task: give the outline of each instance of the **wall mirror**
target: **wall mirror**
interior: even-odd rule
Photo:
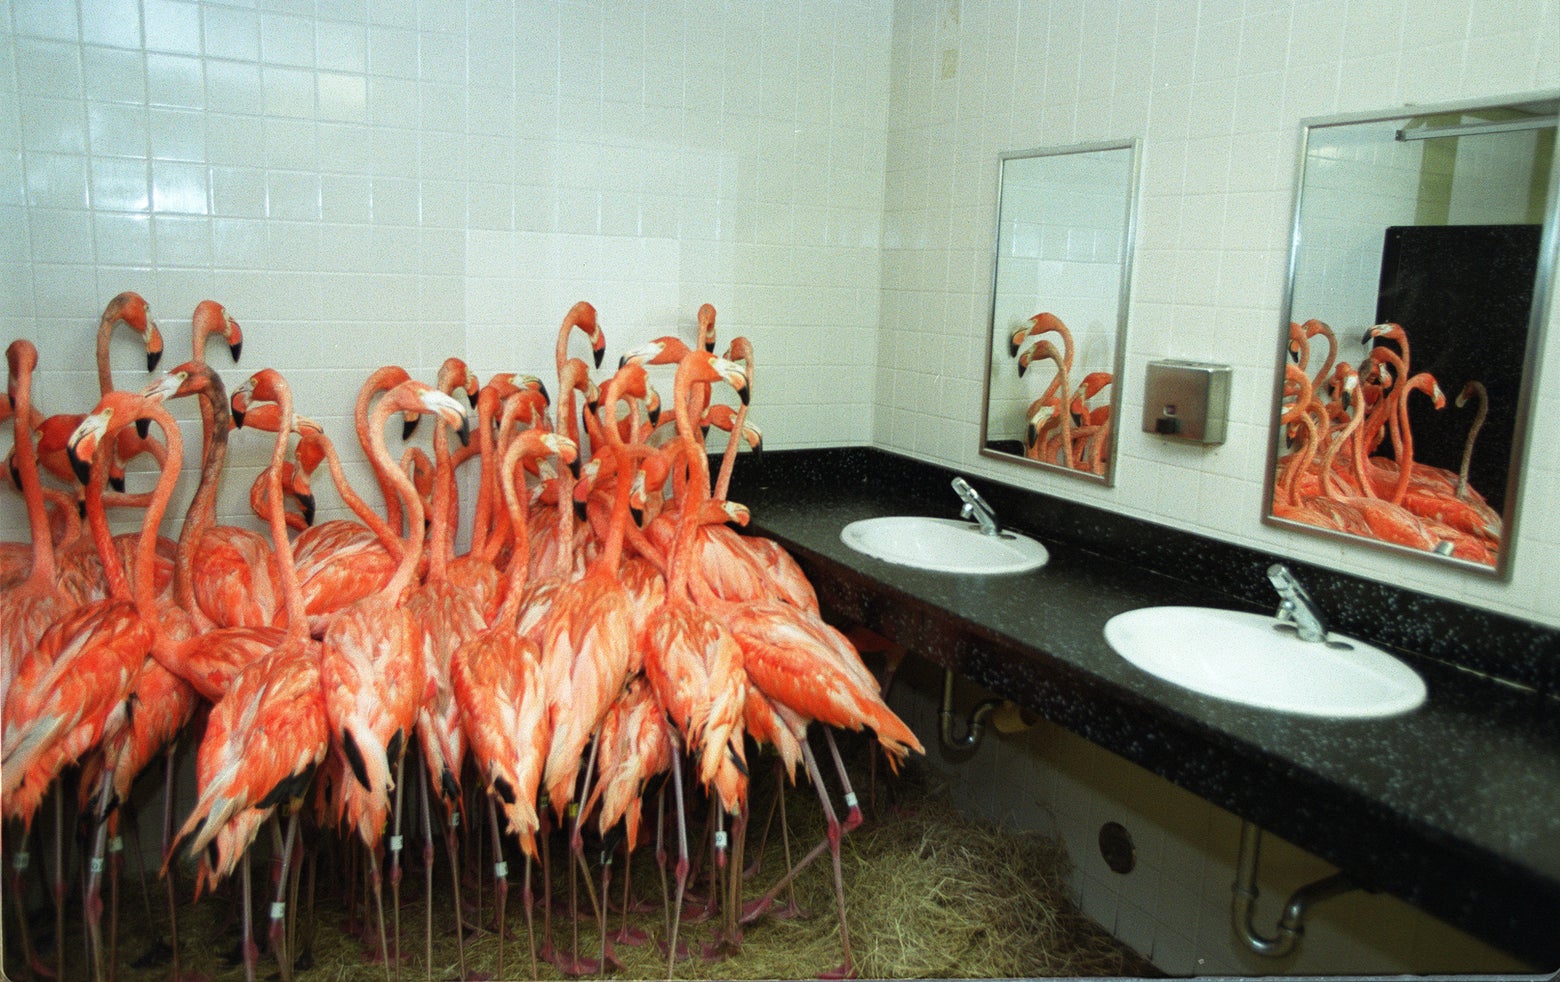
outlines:
[[[1117,384],[1123,362],[1139,156],[1137,140],[1125,140],[1003,154],[1000,161],[991,333],[989,340],[981,446],[983,456],[1019,461],[1112,484],[1120,398]]]
[[[1350,538],[1496,576],[1507,575],[1526,417],[1556,258],[1556,92],[1495,102],[1467,103],[1305,122],[1268,471],[1267,521],[1303,530]]]

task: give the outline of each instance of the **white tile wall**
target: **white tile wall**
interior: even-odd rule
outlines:
[[[36,398],[46,412],[85,411],[97,398],[90,362],[98,312],[121,289],[143,292],[168,339],[167,367],[189,357],[185,318],[204,297],[222,301],[246,331],[242,366],[212,351],[231,387],[262,366],[280,367],[296,387],[300,410],[327,422],[345,450],[352,394],[372,367],[394,362],[427,379],[446,355],[464,356],[481,377],[503,370],[548,371],[559,319],[578,298],[594,302],[613,353],[663,333],[691,334],[698,305],[715,303],[722,336],[749,335],[759,360],[754,418],[774,446],[802,447],[870,442],[892,10],[882,2],[835,0],[792,8],[745,2],[540,3],[424,0],[256,5],[182,0],[16,0],[0,16],[0,241],[8,273],[0,290],[0,336],[34,338],[41,352]],[[261,450],[239,434],[220,514],[236,521]],[[112,346],[118,385],[145,382],[129,331]],[[23,538],[27,524],[15,495],[0,500],[0,537]]]
[[[1506,583],[1262,525],[1263,476],[1301,119],[1311,116],[1524,92],[1560,85],[1560,7],[1551,2],[1412,4],[1376,0],[1184,2],[974,3],[896,0],[883,261],[882,317],[874,439],[877,444],[999,480],[1076,498],[1119,512],[1286,554],[1552,625],[1560,624],[1560,591],[1545,587],[1560,532],[1560,458],[1544,451],[1560,437],[1560,346],[1547,344],[1531,437],[1512,579]],[[1117,485],[1107,489],[977,456],[983,363],[904,356],[949,345],[980,353],[989,334],[989,285],[998,155],[1006,150],[1135,136],[1143,138],[1142,191],[1121,418],[1139,418],[1144,364],[1153,357],[1181,357],[1234,365],[1229,441],[1211,449],[1169,445],[1127,426],[1120,435]],[[956,401],[905,398],[903,393],[956,392]],[[1549,332],[1560,330],[1560,305],[1551,305]]]

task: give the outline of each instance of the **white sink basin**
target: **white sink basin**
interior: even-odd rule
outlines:
[[[1209,696],[1259,708],[1304,715],[1341,718],[1368,718],[1395,715],[1413,710],[1425,701],[1426,689],[1422,679],[1400,659],[1365,643],[1333,634],[1326,643],[1300,641],[1291,630],[1278,628],[1275,617],[1217,609],[1167,606],[1132,610],[1109,619],[1103,633],[1113,649],[1134,665],[1162,679]]]
[[[1021,534],[1005,531],[996,537],[983,534],[977,525],[967,521],[913,516],[894,516],[857,521],[846,526],[841,533],[841,540],[852,549],[891,563],[937,572],[968,574],[1007,574],[1024,572],[1044,566],[1049,557],[1044,544]]]

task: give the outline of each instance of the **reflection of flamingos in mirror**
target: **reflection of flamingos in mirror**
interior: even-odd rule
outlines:
[[[1051,361],[1056,368],[1040,395],[1030,402],[1025,412],[1026,427],[1024,457],[1102,476],[1108,463],[1111,423],[1111,405],[1091,406],[1089,402],[1113,382],[1111,373],[1103,371],[1088,372],[1075,389],[1072,383],[1075,355],[1074,337],[1065,324],[1052,313],[1042,312],[1030,319],[1029,326],[1011,334],[1008,345],[1010,357],[1016,357],[1021,378],[1036,361]],[[1059,345],[1045,335],[1054,335],[1061,340]]]
[[[1466,468],[1483,415],[1477,414],[1464,447],[1462,475],[1415,458],[1408,403],[1413,392],[1424,394],[1438,411],[1447,401],[1433,375],[1411,371],[1409,335],[1400,324],[1376,324],[1364,332],[1363,343],[1377,342],[1355,366],[1336,360],[1337,342],[1327,325],[1315,320],[1291,325],[1279,423],[1288,447],[1276,463],[1271,510],[1273,516],[1493,566],[1499,554],[1501,519],[1465,481]],[[1329,347],[1319,369],[1311,373],[1311,341],[1321,336]],[[1481,395],[1483,385],[1474,381],[1459,395],[1459,406]]]

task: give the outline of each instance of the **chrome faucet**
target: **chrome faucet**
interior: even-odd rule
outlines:
[[[963,477],[955,477],[950,484],[964,503],[960,514],[963,519],[972,519],[977,522],[983,535],[999,536],[1002,530],[994,511],[979,493]]]
[[[1279,621],[1293,624],[1297,635],[1302,640],[1312,642],[1327,642],[1328,630],[1325,615],[1303,586],[1289,569],[1282,564],[1274,564],[1267,569],[1267,575],[1281,598],[1276,616]]]

